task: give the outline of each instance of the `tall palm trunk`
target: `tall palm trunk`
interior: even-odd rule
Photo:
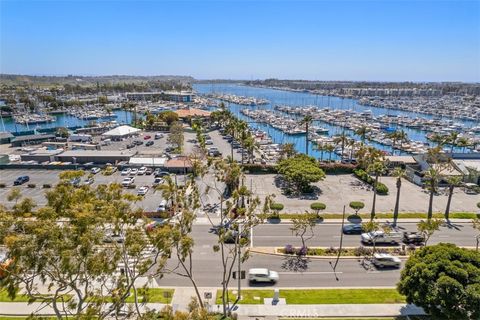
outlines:
[[[449,188],[449,193],[448,197],[447,204],[445,212],[445,218],[448,222],[449,221],[449,217],[451,202],[455,186],[454,185],[450,185]]]
[[[429,201],[429,205],[427,217],[428,220],[431,220],[433,213],[433,199],[435,190],[434,187],[434,183],[433,178],[430,183],[431,185]]]
[[[309,122],[307,122],[309,121],[305,122],[306,128],[306,135],[305,139],[306,151],[306,155],[308,155],[308,151],[309,139],[308,134],[309,136]]]
[[[321,150],[320,161],[323,162],[323,152],[324,154],[323,146]]]
[[[394,215],[393,219],[394,219],[393,225],[396,226],[399,213],[399,209],[400,193],[402,181],[401,182],[401,177],[398,177],[397,180],[396,185],[397,189],[396,202],[395,201]]]
[[[379,176],[379,175],[377,172],[375,176],[374,191],[373,189],[374,193],[372,207],[371,216],[371,220],[372,222],[375,217],[376,209],[375,211],[376,205],[377,187]]]

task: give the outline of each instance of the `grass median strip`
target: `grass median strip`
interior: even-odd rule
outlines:
[[[292,290],[280,290],[280,298],[285,298],[287,304],[373,304],[405,303],[405,297],[401,295],[394,289],[324,289]],[[264,304],[264,298],[273,298],[274,290],[242,290],[241,294],[242,296],[241,304]],[[229,298],[231,302],[235,301],[237,292],[229,291]],[[218,289],[216,303],[221,304],[221,290]]]
[[[470,220],[475,218],[480,217],[480,214],[472,212],[455,212],[450,214],[450,219],[468,219]],[[399,220],[406,219],[427,219],[427,213],[405,212],[407,213],[400,213],[398,217]],[[342,213],[320,213],[319,217],[327,220],[330,219],[342,219]],[[377,213],[376,216],[377,219],[393,219],[393,213]],[[279,215],[281,219],[291,219],[298,216],[299,213],[282,213]],[[370,214],[361,213],[357,216],[363,219],[370,219]],[[444,218],[444,213],[434,213],[432,218],[438,218],[440,219]],[[259,214],[260,217],[266,218],[266,215]],[[351,215],[352,217],[355,215]]]

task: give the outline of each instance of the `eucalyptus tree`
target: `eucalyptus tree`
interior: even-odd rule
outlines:
[[[119,184],[103,185],[93,188],[89,186],[73,187],[68,180],[77,173],[64,172],[61,176],[61,182],[46,193],[47,204],[42,208],[35,210],[26,207],[16,212],[5,210],[0,211],[0,240],[6,247],[11,263],[2,270],[3,275],[2,284],[12,298],[18,294],[20,287],[30,301],[51,307],[59,319],[71,317],[105,319],[112,313],[118,313],[133,296],[133,313],[137,317],[141,315],[140,304],[146,301],[139,292],[138,281],[139,277],[156,277],[161,276],[174,240],[169,226],[146,233],[146,220],[141,209],[134,209],[132,205],[139,197],[123,193]],[[121,237],[122,241],[112,241],[114,235]],[[40,288],[47,288],[47,292]]]

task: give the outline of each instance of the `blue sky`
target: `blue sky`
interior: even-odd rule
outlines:
[[[241,79],[284,78],[332,80],[427,81],[457,81],[480,82],[480,1],[305,1],[84,1],[18,1],[0,0],[0,73],[60,75],[72,74],[87,75],[127,74],[134,75],[190,75],[200,79],[223,78]]]

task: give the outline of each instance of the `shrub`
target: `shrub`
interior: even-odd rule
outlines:
[[[354,211],[355,209],[355,214],[358,215],[358,211],[364,208],[365,206],[366,205],[362,202],[358,201],[351,201],[349,205]]]
[[[284,205],[280,203],[273,203],[270,205],[270,209],[276,211],[278,213],[280,211],[284,209]]]
[[[285,246],[284,251],[285,254],[294,254],[295,252],[295,248],[291,245],[289,244]]]
[[[388,194],[388,187],[384,184],[380,182],[377,183],[377,187],[376,189],[378,194],[383,195],[384,195]]]
[[[300,247],[302,248],[297,249],[296,254],[299,256],[303,256],[307,255],[308,252],[308,248],[305,246]]]
[[[30,188],[35,188],[36,186],[36,184],[28,184],[27,187]]]
[[[316,215],[318,215],[320,211],[324,210],[326,209],[326,205],[324,203],[316,202],[315,202],[310,205],[310,208],[315,211]]]
[[[369,248],[362,246],[361,246],[354,249],[354,255],[357,256],[367,256],[371,254],[373,249]]]
[[[267,219],[272,220],[279,220],[281,219],[279,214],[276,212],[277,213],[272,213],[267,216]]]
[[[339,163],[333,162],[335,163],[320,163],[320,167],[325,173],[330,174],[340,174],[347,173],[349,174],[353,172],[357,167],[358,166],[351,164]]]
[[[246,171],[247,171],[251,173],[266,173],[273,174],[277,173],[277,169],[276,166],[272,165],[251,164],[250,164],[244,164],[242,166],[245,172]]]
[[[480,210],[480,202],[479,203],[478,201],[477,206]]]
[[[367,172],[361,169],[357,169],[353,171],[353,172],[356,177],[368,184],[373,186],[375,182],[375,179],[370,176]],[[388,194],[389,189],[386,185],[378,181],[377,185],[376,190],[378,194],[384,195]]]
[[[51,188],[51,185],[49,184],[43,184],[43,188]]]
[[[0,183],[0,188],[5,188],[6,186],[6,184],[2,183]]]

